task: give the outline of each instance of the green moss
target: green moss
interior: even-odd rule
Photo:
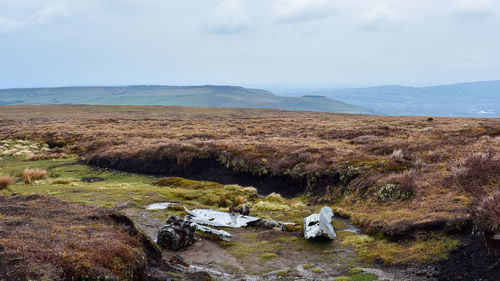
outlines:
[[[314,273],[319,273],[317,274],[324,273],[324,270],[319,268],[316,268],[312,269],[313,274]]]
[[[350,269],[347,273],[349,276],[363,272],[363,270],[358,268],[352,268],[354,269]]]
[[[276,271],[276,275],[279,277],[287,277],[289,274],[289,270],[282,270],[277,272]]]
[[[350,281],[351,279],[350,277],[346,276],[339,276],[341,277],[337,277],[332,280],[334,281]]]
[[[448,253],[459,245],[459,240],[454,239],[447,237],[438,237],[427,240],[416,241],[400,243],[388,241],[384,239],[378,239],[365,235],[353,235],[345,238],[341,243],[344,245],[353,246],[360,257],[365,260],[372,262],[376,261],[380,261],[386,264],[397,264],[414,263],[421,264],[441,260],[446,258]]]
[[[274,253],[265,253],[261,255],[260,258],[263,261],[268,261],[277,257],[278,256]]]
[[[182,277],[182,275],[177,273],[169,272],[165,272],[166,274],[173,278],[181,279]]]
[[[362,272],[364,273],[358,273],[351,276],[350,275],[350,280],[353,281],[371,281],[379,279],[377,278],[379,277],[375,274],[371,273],[366,273]]]
[[[303,269],[307,270],[312,268],[315,266],[312,264],[305,264],[301,266],[303,267]]]

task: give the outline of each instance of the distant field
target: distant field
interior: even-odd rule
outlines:
[[[305,97],[293,97],[277,96],[270,92],[263,90],[231,86],[129,86],[127,87],[74,87],[19,89],[8,89],[0,90],[0,105],[15,105],[66,104],[111,105],[157,105],[180,106],[217,107],[250,108],[263,108],[287,110],[294,110],[362,114],[374,114],[371,110],[357,106],[350,105],[330,98],[313,96]]]
[[[255,186],[262,193],[278,192],[290,197],[305,193],[312,201],[332,203],[337,212],[348,215],[366,229],[375,229],[390,236],[407,235],[419,229],[442,227],[452,223],[468,221],[467,209],[472,200],[460,187],[472,183],[492,190],[499,181],[496,163],[500,150],[500,123],[498,119],[462,118],[388,117],[252,109],[230,109],[132,106],[5,106],[0,109],[0,139],[27,139],[45,142],[62,154],[76,154],[90,164],[124,171],[178,176]],[[474,172],[474,165],[483,165],[481,161],[488,163],[491,172]]]

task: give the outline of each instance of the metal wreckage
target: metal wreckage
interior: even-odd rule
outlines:
[[[165,225],[158,232],[157,244],[164,248],[177,251],[189,246],[196,242],[195,232],[199,231],[217,236],[220,240],[227,241],[231,241],[231,234],[224,230],[213,228],[216,227],[228,228],[253,227],[277,228],[283,231],[288,231],[293,229],[296,224],[280,222],[249,216],[250,210],[249,206],[246,205],[236,208],[233,203],[228,212],[223,212],[210,209],[198,209],[190,210],[185,207],[184,208],[188,215],[183,218],[173,215],[167,220]],[[306,239],[325,237],[329,239],[334,239],[336,235],[332,225],[331,220],[334,214],[331,208],[327,207],[323,207],[319,214],[313,214],[305,218],[303,230]]]

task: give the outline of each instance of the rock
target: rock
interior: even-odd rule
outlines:
[[[212,280],[211,276],[206,272],[197,272],[193,273],[188,273],[184,274],[183,279],[183,280],[190,281],[208,281]]]
[[[314,214],[305,218],[304,221],[304,237],[307,239],[321,237],[325,237],[333,240],[336,236],[336,234],[331,223],[331,220],[333,216],[333,210],[329,207],[323,207],[319,214]]]

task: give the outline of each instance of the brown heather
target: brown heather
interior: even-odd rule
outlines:
[[[471,198],[465,190],[479,186],[488,193],[498,181],[497,159],[500,151],[500,120],[493,118],[445,118],[407,117],[369,116],[255,109],[195,108],[148,106],[4,106],[0,113],[0,139],[13,138],[47,142],[53,149],[50,153],[75,154],[90,163],[138,172],[145,172],[161,163],[179,167],[180,171],[207,159],[220,163],[234,172],[264,176],[291,177],[297,182],[305,182],[304,192],[310,192],[324,202],[336,202],[335,209],[348,215],[365,226],[382,224],[382,228],[406,227],[408,223],[423,224],[436,220],[467,219]],[[371,197],[373,189],[389,180],[414,193],[410,200],[379,203]],[[315,184],[314,189],[308,190],[306,184]],[[215,203],[222,201],[212,197]]]
[[[138,233],[133,224],[121,216],[104,209],[87,205],[68,203],[47,195],[29,195],[27,196],[0,196],[0,227],[2,235],[0,237],[0,269],[9,269],[1,272],[6,280],[103,280],[105,275],[105,280],[144,280],[143,276],[146,269],[147,255],[152,257],[153,253],[147,252],[142,243],[144,239],[143,234]]]

